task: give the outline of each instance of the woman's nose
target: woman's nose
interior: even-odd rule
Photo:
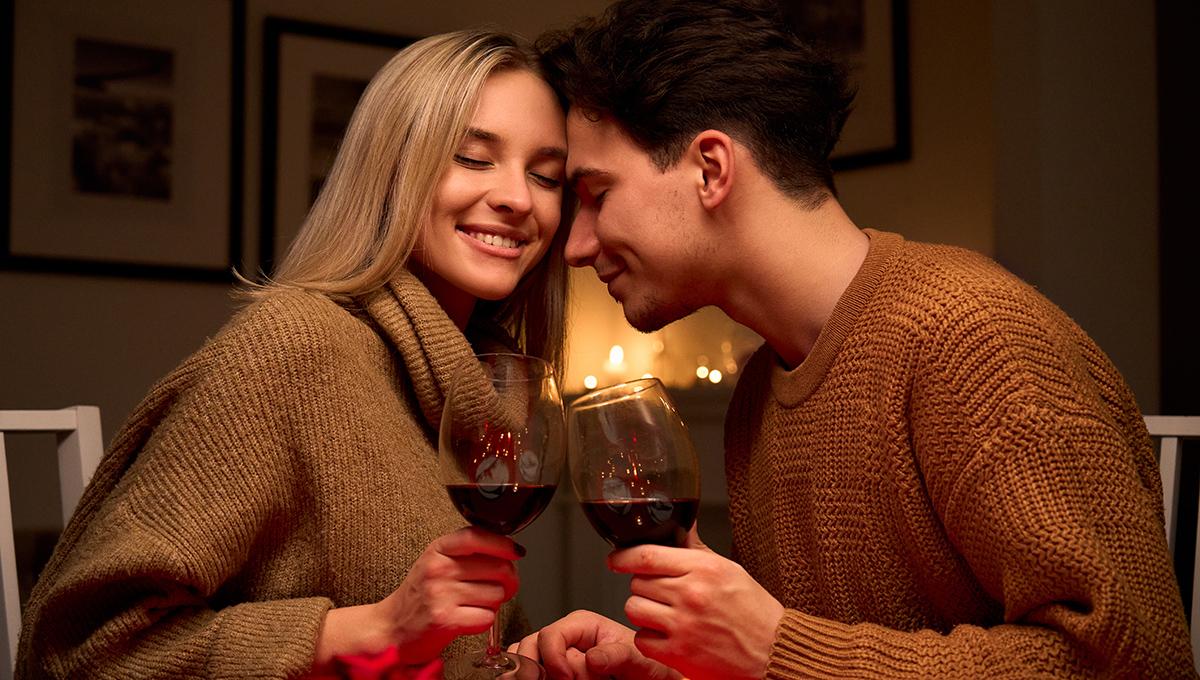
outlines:
[[[488,204],[495,210],[499,212],[509,212],[517,214],[522,214],[530,212],[532,208],[532,198],[525,171],[514,171],[497,172],[496,179],[496,184],[488,194]]]

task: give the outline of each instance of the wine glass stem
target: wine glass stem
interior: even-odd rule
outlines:
[[[501,652],[500,643],[499,627],[500,623],[499,618],[498,611],[497,615],[491,627],[489,628],[487,645],[485,654],[489,661],[495,661]]]

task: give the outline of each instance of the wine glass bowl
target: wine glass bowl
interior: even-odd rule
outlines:
[[[572,482],[587,520],[606,541],[618,548],[647,543],[682,547],[699,509],[699,465],[689,434],[662,382],[655,378],[645,378],[595,390],[574,400],[568,408],[568,452]]]
[[[507,536],[527,526],[549,505],[561,474],[563,443],[562,404],[551,366],[539,358],[513,354],[482,354],[458,367],[446,400],[440,426],[439,449],[441,475],[453,504],[470,524]]]
[[[470,524],[501,535],[515,534],[534,520],[549,505],[561,476],[565,438],[562,402],[551,365],[541,359],[523,354],[480,354],[458,366],[451,381],[439,428],[439,466],[441,479],[454,506]],[[447,666],[458,669],[453,677],[483,677],[537,678],[541,669],[533,660],[501,651],[495,624],[489,635],[488,649],[477,657],[450,660]]]

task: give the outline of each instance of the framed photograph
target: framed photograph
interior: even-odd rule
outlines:
[[[262,170],[259,259],[260,272],[269,273],[298,231],[329,170],[353,110],[371,77],[400,49],[412,42],[415,38],[268,16],[264,21],[262,134],[261,161]]]
[[[11,118],[4,130],[10,159],[0,199],[0,267],[24,270],[225,282],[233,280],[232,267],[241,265],[242,104],[245,0],[185,0],[149,4],[136,0],[6,0],[6,36]]]
[[[908,13],[906,0],[782,0],[789,18],[800,35],[825,45],[844,58],[850,67],[851,80],[858,89],[852,110],[831,159],[834,170],[844,170],[878,164],[908,160],[911,156],[911,120],[908,49]]]

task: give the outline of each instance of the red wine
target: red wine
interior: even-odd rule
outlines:
[[[699,502],[696,498],[674,499],[657,498],[653,499],[627,499],[604,501],[586,501],[581,503],[584,513],[598,533],[612,545],[621,548],[648,543],[680,547],[684,545],[687,532],[694,523],[698,510]]]
[[[465,484],[446,485],[452,502],[465,519],[473,525],[496,533],[507,535],[515,533],[531,523],[549,504],[556,490],[556,485],[506,484],[496,485]]]

